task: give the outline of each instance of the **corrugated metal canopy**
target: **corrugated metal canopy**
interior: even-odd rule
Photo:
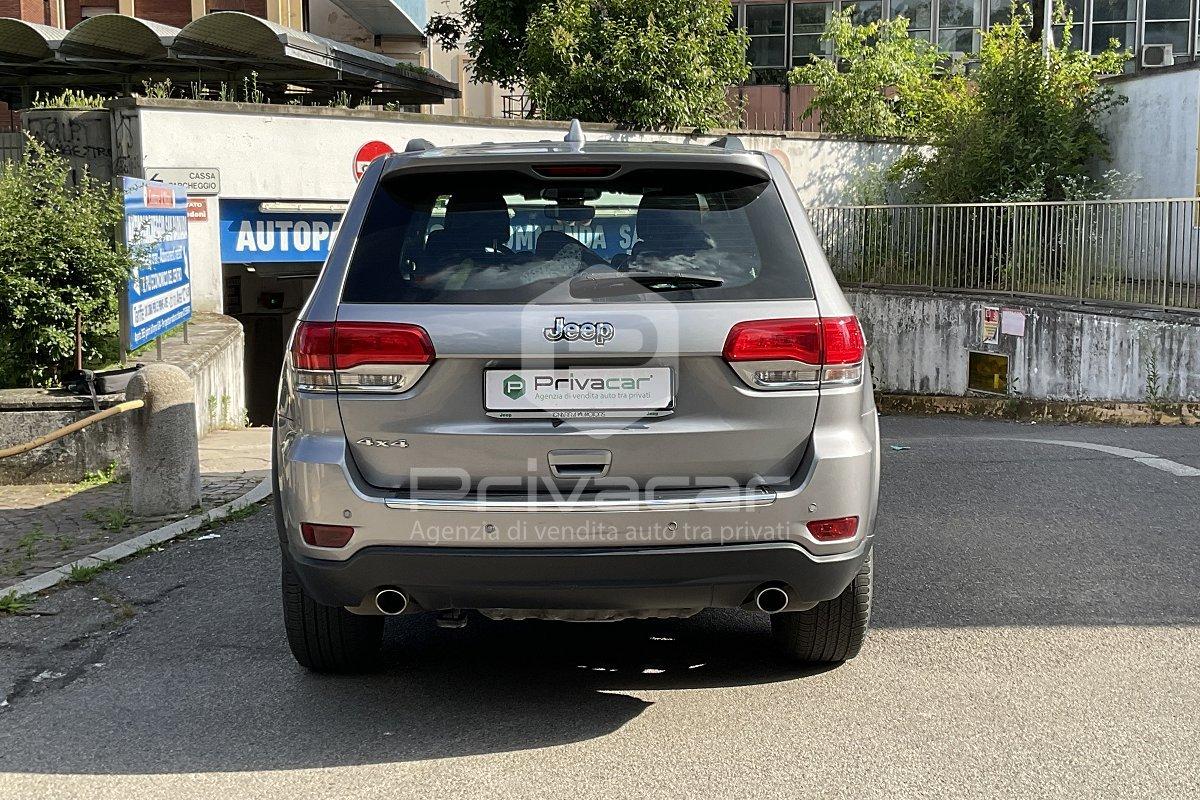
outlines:
[[[220,52],[263,57],[283,57],[287,47],[291,46],[314,50],[322,49],[321,38],[309,33],[289,29],[274,22],[240,12],[214,12],[194,20],[185,27],[177,38],[177,45],[182,50],[202,53]]]
[[[345,93],[356,99],[409,104],[437,103],[459,95],[458,87],[435,72],[339,42],[292,29],[242,12],[215,12],[196,19],[181,29],[118,14],[105,14],[87,19],[66,31],[0,17],[0,98],[27,103],[31,92],[75,88],[112,94],[115,87],[127,93],[145,81],[172,80],[177,86],[235,84],[252,76],[256,91],[269,99],[311,96],[317,100]]]
[[[66,30],[10,18],[0,18],[0,63],[22,63],[35,62],[53,57],[53,51],[67,34]]]
[[[381,35],[422,36],[428,20],[426,5],[422,0],[332,0],[335,4],[369,30]]]
[[[112,58],[161,60],[167,58],[169,47],[180,29],[154,22],[110,12],[85,19],[67,33],[57,50],[62,56],[86,59],[108,59]]]

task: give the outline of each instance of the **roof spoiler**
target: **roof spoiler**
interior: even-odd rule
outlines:
[[[708,144],[708,146],[719,148],[729,152],[744,151],[745,148],[742,142],[738,137],[731,135],[725,135]]]

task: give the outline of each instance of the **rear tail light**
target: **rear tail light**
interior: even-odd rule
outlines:
[[[407,324],[363,322],[301,322],[294,336],[291,357],[297,388],[309,390],[341,390],[371,392],[401,392],[411,388],[423,374],[435,357],[435,352],[427,332],[419,326]]]
[[[774,390],[818,388],[822,386],[855,385],[862,381],[865,346],[861,329],[855,316],[846,317],[760,320],[737,323],[728,333],[723,352],[724,358],[747,384],[754,388]]]
[[[351,538],[355,530],[352,526],[319,524],[305,522],[301,526],[302,537],[306,544],[319,547],[340,548],[345,546]]]
[[[816,521],[809,521],[806,526],[813,538],[821,542],[830,542],[851,539],[857,534],[859,517],[854,516]]]

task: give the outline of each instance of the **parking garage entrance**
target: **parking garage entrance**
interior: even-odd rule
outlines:
[[[271,425],[287,337],[312,288],[338,228],[344,204],[323,202],[264,202],[256,200],[220,200],[220,245],[225,313],[239,320],[244,327],[247,417],[252,425]]]

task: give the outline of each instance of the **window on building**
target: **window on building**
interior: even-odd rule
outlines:
[[[1133,49],[1135,45],[1138,0],[1093,0],[1091,42],[1091,52],[1100,53],[1106,49],[1110,40],[1115,39],[1121,47]]]
[[[787,29],[786,24],[787,4],[748,4],[744,7],[745,25],[750,41],[747,57],[753,69],[749,81],[753,83],[772,83],[781,82],[786,67]]]
[[[1081,49],[1085,47],[1084,33],[1085,13],[1085,0],[1061,0],[1065,12],[1070,13],[1072,18],[1072,24],[1070,34],[1070,41],[1072,48]],[[1056,23],[1053,27],[1054,40],[1056,44],[1062,44],[1066,31],[1066,25]],[[1059,3],[1055,2],[1055,19],[1059,18],[1057,8]]]
[[[989,17],[988,25],[1005,24],[1011,22],[1014,0],[990,0]]]
[[[111,14],[118,13],[118,8],[110,6],[82,6],[80,10],[81,19],[87,19],[104,14]]]
[[[801,65],[815,58],[828,57],[832,56],[832,45],[821,38],[827,23],[834,12],[834,2],[797,2],[792,5],[792,52],[791,59],[794,66]]]
[[[1172,44],[1176,61],[1185,60],[1189,55],[1189,0],[1146,0],[1145,11],[1144,44]]]
[[[877,21],[882,18],[882,0],[861,0],[853,3],[854,7],[852,19],[855,24],[862,25]]]
[[[909,35],[929,40],[932,26],[932,0],[892,0],[891,7],[891,14],[893,18],[907,17],[909,24]]]
[[[939,26],[938,43],[942,50],[954,52],[975,52],[978,48],[977,33],[981,20],[981,0],[940,0],[938,19]]]

